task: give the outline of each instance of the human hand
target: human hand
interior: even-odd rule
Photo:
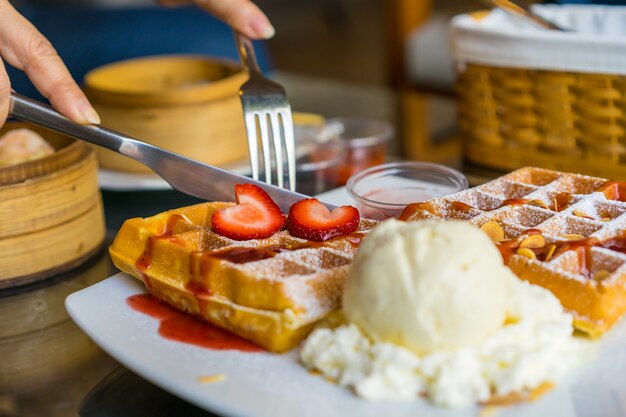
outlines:
[[[194,3],[199,7],[207,11],[228,24],[245,35],[253,39],[268,39],[274,36],[275,31],[266,15],[250,0],[157,0],[157,2],[164,6],[176,6],[185,4]]]
[[[100,118],[74,80],[54,48],[50,43],[31,23],[18,13],[7,0],[0,0],[0,128],[8,116],[11,88],[11,84],[4,65],[3,60],[17,68],[24,71],[42,95],[48,98],[53,107],[68,118],[78,123],[85,124],[100,124]]]

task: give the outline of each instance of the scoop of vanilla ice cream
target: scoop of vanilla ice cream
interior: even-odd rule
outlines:
[[[343,308],[347,319],[356,325],[373,340],[398,344],[418,354],[427,354],[435,351],[450,350],[478,344],[501,327],[506,319],[506,302],[508,286],[515,277],[503,263],[500,253],[486,234],[473,225],[458,221],[424,221],[408,223],[391,219],[375,227],[360,247],[353,262],[343,295]]]

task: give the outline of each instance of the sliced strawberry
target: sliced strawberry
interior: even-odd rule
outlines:
[[[299,201],[290,208],[288,227],[290,233],[294,236],[313,241],[324,241],[336,236],[352,233],[358,228],[360,221],[359,211],[355,207],[349,206],[344,206],[336,208],[331,212],[329,209],[316,199],[312,198]]]
[[[286,221],[278,206],[264,190],[254,184],[236,184],[235,191],[237,205],[215,211],[212,216],[212,227],[215,232],[223,236],[236,240],[260,239],[269,237],[279,230],[284,227]]]

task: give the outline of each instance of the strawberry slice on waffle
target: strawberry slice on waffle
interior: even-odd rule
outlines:
[[[257,185],[251,184],[235,184],[236,205],[215,211],[212,216],[212,225],[213,231],[223,236],[239,241],[244,240],[268,238],[285,226],[286,220],[280,209],[267,193]]]
[[[355,207],[349,206],[338,207],[331,211],[318,200],[313,198],[302,200],[294,204],[290,209],[289,216],[288,229],[293,236],[309,240],[321,242],[336,236],[348,234],[357,230],[359,226],[360,220],[359,212]]]

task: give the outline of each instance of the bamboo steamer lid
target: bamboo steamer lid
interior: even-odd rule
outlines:
[[[88,73],[85,78],[85,91],[101,117],[103,125],[158,146],[213,165],[223,165],[247,158],[246,134],[238,91],[240,86],[247,80],[247,74],[237,65],[228,61],[199,56],[183,56],[148,57],[119,62],[98,68]],[[148,168],[137,162],[105,149],[97,149],[100,166],[108,169],[131,172],[149,172]]]
[[[20,164],[0,168],[0,288],[24,284],[43,279],[73,268],[83,263],[102,247],[105,235],[103,208],[97,180],[97,163],[93,149],[85,143],[23,123],[7,123],[0,131],[1,135],[13,129],[26,127],[37,132],[56,149],[55,153],[43,158]]]

